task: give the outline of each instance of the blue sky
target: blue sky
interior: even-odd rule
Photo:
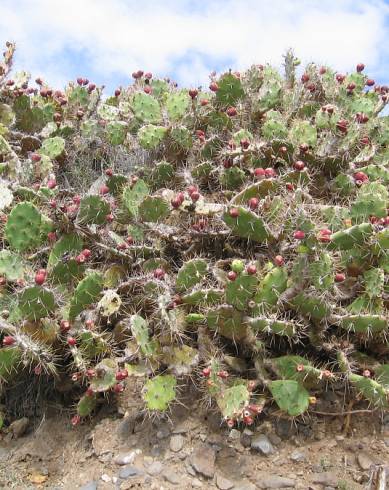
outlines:
[[[389,2],[381,0],[193,0],[149,0],[145,2],[129,0],[0,0],[0,43],[10,40],[17,42],[16,69],[24,69],[31,72],[34,78],[41,76],[56,88],[63,87],[66,82],[79,76],[87,77],[98,85],[105,84],[107,93],[122,85],[128,85],[133,70],[142,69],[161,76],[169,76],[184,86],[208,85],[211,70],[222,71],[229,68],[242,70],[254,63],[271,63],[278,66],[282,63],[282,54],[291,46],[304,63],[311,61],[330,65],[340,71],[351,71],[359,61],[365,63],[367,73],[379,83],[389,83]]]

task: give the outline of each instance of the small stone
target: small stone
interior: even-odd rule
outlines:
[[[342,435],[336,435],[335,437],[336,441],[340,442],[343,441],[344,441],[345,437]]]
[[[157,439],[161,440],[166,438],[170,435],[170,431],[168,427],[166,426],[164,427],[163,427],[159,430],[158,431],[156,435]]]
[[[288,478],[275,475],[256,480],[258,485],[261,489],[273,489],[286,488],[290,487],[294,488],[296,483],[295,479]]]
[[[160,474],[161,473],[163,469],[163,465],[161,462],[157,461],[156,461],[152,463],[151,463],[149,467],[147,469],[147,473],[152,476],[156,476]]]
[[[177,473],[170,469],[166,469],[163,473],[163,478],[170,483],[174,485],[176,485],[180,483],[181,482],[181,478]]]
[[[241,437],[241,432],[239,430],[235,429],[231,429],[231,430],[228,436],[228,439],[232,441],[235,440],[239,440]]]
[[[299,450],[295,450],[291,453],[290,458],[291,460],[295,462],[304,462],[306,459],[306,455],[304,451]]]
[[[217,487],[221,490],[229,490],[233,488],[234,487],[234,483],[223,476],[219,474],[217,474],[216,477],[216,483]]]
[[[281,445],[282,440],[278,435],[274,433],[271,433],[267,435],[269,439],[272,444],[278,446],[280,443]]]
[[[368,454],[364,452],[360,452],[357,456],[357,460],[359,465],[362,470],[368,470],[373,463],[374,465],[374,463],[371,459]]]
[[[272,454],[276,451],[275,450],[268,437],[264,434],[259,434],[252,439],[251,443],[251,447],[252,449],[261,453],[267,456]]]
[[[335,490],[335,488],[330,486],[326,486],[325,488],[324,486],[324,490]]]
[[[295,424],[291,421],[283,418],[279,418],[281,419],[276,420],[275,425],[276,432],[281,439],[287,439],[289,438],[296,433],[296,428]]]
[[[135,476],[142,474],[142,471],[139,469],[131,465],[127,465],[129,466],[123,466],[120,470],[118,474],[119,478],[124,479],[126,479],[130,477]]]
[[[325,486],[332,486],[337,487],[338,482],[338,478],[337,475],[331,472],[322,472],[324,473],[320,473],[314,474],[312,476],[312,482],[321,484]]]
[[[23,418],[16,420],[9,425],[8,431],[15,439],[21,437],[26,431],[29,424],[29,420],[27,417],[23,417]]]
[[[173,452],[179,452],[183,447],[184,443],[184,439],[182,435],[178,434],[179,435],[173,435],[170,440],[170,450]]]
[[[79,490],[97,490],[97,482],[95,481],[91,481],[89,482],[88,482],[79,488]]]
[[[195,478],[191,480],[191,484],[193,488],[200,488],[204,485],[203,484],[199,479]]]
[[[215,451],[210,447],[206,445],[201,445],[195,449],[190,458],[190,462],[195,471],[208,478],[213,478],[215,471]]]
[[[257,490],[257,487],[253,484],[250,482],[245,481],[247,482],[242,482],[235,487],[235,490]]]
[[[245,428],[241,434],[240,441],[241,445],[245,448],[247,448],[251,447],[251,443],[253,435],[253,432]]]
[[[140,451],[142,450],[136,450],[126,453],[121,453],[116,456],[115,456],[114,460],[113,460],[115,464],[120,465],[124,465],[131,464],[135,461],[135,457],[142,452]]]
[[[111,478],[108,474],[102,474],[101,476],[101,480],[107,483],[111,482],[112,479]]]

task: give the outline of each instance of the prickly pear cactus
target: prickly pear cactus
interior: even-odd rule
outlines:
[[[0,69],[0,231],[3,247],[0,253],[0,379],[4,396],[22,377],[51,376],[53,390],[64,376],[72,379],[71,400],[78,399],[76,422],[95,413],[104,401],[115,402],[130,376],[141,380],[144,407],[154,414],[167,412],[180,397],[180,387],[193,381],[228,426],[239,424],[252,425],[260,412],[274,411],[293,418],[310,411],[333,380],[357,403],[379,411],[389,409],[388,341],[389,275],[389,169],[388,165],[389,119],[381,114],[389,99],[389,90],[367,77],[361,67],[346,76],[311,63],[302,72],[291,50],[285,55],[285,75],[270,66],[255,65],[242,73],[211,74],[210,90],[180,89],[172,82],[135,73],[133,82],[106,99],[101,88],[82,78],[57,91],[40,79],[32,86],[28,77],[12,79],[11,66],[15,45],[8,43]]]

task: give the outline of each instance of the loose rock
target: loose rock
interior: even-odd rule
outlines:
[[[79,486],[79,490],[97,490],[97,482],[95,481],[91,481],[87,483],[80,487]]]
[[[331,472],[324,472],[322,473],[313,474],[312,477],[312,482],[314,483],[318,483],[327,486],[332,486],[336,487],[338,483],[338,478],[336,474]]]
[[[119,478],[124,479],[126,479],[130,477],[135,476],[142,474],[142,471],[134,466],[130,465],[129,465],[121,468],[118,474]]]
[[[179,452],[183,447],[184,443],[184,439],[182,435],[178,434],[179,435],[173,435],[170,440],[170,450],[173,452]]]
[[[298,450],[296,450],[292,452],[290,456],[290,459],[295,462],[302,462],[306,460],[306,455],[304,451]]]
[[[362,470],[368,470],[373,463],[374,465],[374,462],[373,462],[368,454],[364,452],[360,452],[357,456],[357,460],[359,465]]]
[[[264,455],[268,456],[274,453],[275,449],[269,439],[265,434],[258,434],[260,435],[254,437],[251,442],[251,447],[252,449],[261,453]]]
[[[137,450],[126,453],[121,453],[116,456],[113,460],[115,464],[119,465],[123,465],[132,464],[135,460],[136,454],[140,454],[140,450]]]
[[[223,476],[224,475],[217,474],[216,477],[216,483],[217,487],[221,490],[229,490],[233,488],[234,487],[234,483]]]
[[[273,475],[261,479],[258,479],[257,482],[258,486],[262,489],[275,489],[291,487],[294,488],[296,484],[296,480],[294,479]]]
[[[170,469],[166,469],[163,473],[163,478],[170,483],[175,485],[179,484],[182,479],[181,478],[177,473]]]
[[[190,458],[190,462],[195,471],[208,478],[213,478],[215,471],[215,451],[207,445],[201,445],[195,449]]]
[[[161,462],[157,461],[151,463],[149,467],[147,469],[147,473],[152,476],[156,476],[161,473],[163,469],[163,465]]]

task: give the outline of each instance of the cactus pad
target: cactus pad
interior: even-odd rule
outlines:
[[[300,384],[294,380],[278,380],[276,381],[271,381],[268,387],[273,397],[280,409],[288,414],[289,416],[294,417],[301,415],[309,408],[309,392]]]
[[[101,274],[94,272],[85,277],[82,281],[80,281],[75,290],[72,298],[70,303],[69,314],[69,319],[72,320],[76,318],[78,314],[82,312],[85,308],[91,304],[96,302],[99,298],[103,287],[103,277]]]
[[[184,291],[189,289],[194,286],[198,283],[202,281],[207,272],[208,267],[206,261],[201,259],[194,259],[185,263],[178,272],[176,282],[176,286],[179,291]]]
[[[47,316],[55,310],[56,304],[53,292],[45,288],[36,286],[27,288],[22,291],[19,296],[18,303],[19,308],[25,318],[31,320],[35,321]]]
[[[176,388],[177,382],[175,377],[171,375],[159,375],[147,381],[144,387],[143,399],[144,399],[147,408],[152,411],[164,412],[167,411],[170,405],[176,399]]]
[[[16,205],[12,210],[8,218],[5,230],[5,236],[11,247],[20,251],[24,251],[36,247],[40,242],[40,232],[42,220],[42,215],[34,205],[28,202],[23,202]]]

